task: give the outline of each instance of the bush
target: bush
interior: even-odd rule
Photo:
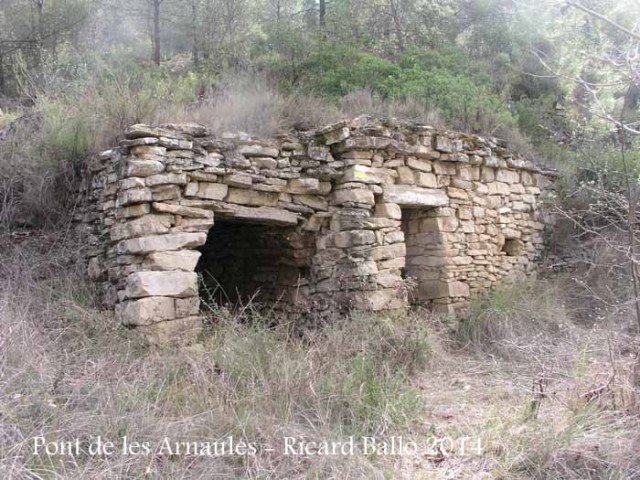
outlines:
[[[516,127],[516,119],[506,108],[504,100],[492,93],[490,79],[472,68],[472,60],[456,49],[447,49],[407,52],[397,64],[368,53],[362,52],[348,47],[328,45],[325,49],[311,57],[305,65],[305,76],[303,82],[310,90],[330,99],[336,100],[359,89],[367,89],[385,101],[421,101],[425,111],[439,111],[451,126],[494,134],[501,127]]]
[[[194,107],[200,85],[207,82],[204,78],[191,73],[176,78],[166,73],[135,70],[128,73],[107,72],[104,76],[91,82],[79,82],[75,88],[53,97],[40,95],[32,113],[27,115],[42,120],[21,122],[5,141],[0,143],[0,229],[11,229],[22,226],[33,227],[53,227],[68,219],[68,211],[75,199],[77,176],[86,157],[100,149],[114,146],[127,127],[135,123],[154,123],[163,118],[170,117],[169,113],[183,112]],[[4,114],[9,118],[16,114]]]
[[[80,163],[86,158],[93,146],[93,137],[94,133],[88,113],[76,106],[71,106],[62,101],[49,101],[42,99],[40,105],[40,114],[25,116],[23,121],[17,123],[14,131],[5,141],[0,143],[0,197],[2,201],[0,208],[0,228],[4,230],[22,226],[50,227],[67,218],[68,207],[74,200],[77,173]]]

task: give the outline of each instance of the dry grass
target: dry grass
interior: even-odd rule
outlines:
[[[7,478],[375,478],[634,479],[640,474],[637,455],[639,418],[638,392],[630,380],[640,341],[608,328],[575,326],[562,303],[561,285],[546,281],[510,286],[478,302],[474,309],[474,334],[467,333],[465,345],[449,330],[456,324],[418,309],[404,319],[358,314],[300,338],[285,320],[272,328],[259,318],[237,317],[217,309],[216,322],[202,343],[183,350],[150,351],[93,303],[93,296],[70,260],[76,250],[62,235],[3,238],[0,271],[0,476]],[[107,440],[147,441],[154,452],[165,436],[177,441],[222,441],[230,435],[277,448],[250,456],[123,455],[33,456],[33,438],[42,435],[51,441],[80,438],[85,444],[98,435]],[[417,454],[393,457],[356,455],[301,458],[281,455],[283,436],[298,436],[309,440],[344,439],[350,435],[403,436],[421,445]]]
[[[160,114],[163,121],[193,121],[207,125],[217,134],[227,131],[244,131],[254,135],[267,137],[294,130],[307,130],[323,126],[341,119],[343,115],[337,108],[316,97],[296,94],[285,95],[276,91],[264,82],[254,79],[233,78],[221,81],[219,87],[188,108],[167,109]]]
[[[424,101],[414,98],[409,98],[402,100],[385,100],[377,96],[369,89],[360,89],[352,92],[346,95],[342,98],[340,103],[341,111],[348,117],[354,117],[362,114],[366,114],[378,118],[396,118],[400,120],[422,124],[429,125],[435,128],[439,128],[443,129],[447,126],[437,110],[428,109]]]
[[[427,327],[407,320],[360,316],[333,324],[305,338],[292,337],[285,321],[271,329],[263,322],[221,317],[203,343],[184,350],[154,351],[146,349],[127,332],[115,326],[111,313],[99,311],[72,264],[63,260],[75,250],[60,238],[14,239],[5,245],[1,272],[0,327],[0,477],[11,478],[257,478],[383,478],[388,465],[379,458],[362,455],[300,458],[282,455],[283,436],[299,436],[308,440],[343,439],[351,435],[385,436],[408,431],[420,409],[408,376],[423,369],[428,360]],[[257,455],[208,457],[158,454],[134,456],[117,452],[109,456],[34,456],[34,437],[45,436],[50,441],[81,439],[85,445],[97,436],[120,444],[125,435],[132,441],[149,442],[152,450],[158,449],[164,436],[176,441],[222,441],[230,436],[275,448],[275,452],[260,451]]]
[[[638,445],[640,420],[639,392],[632,379],[640,342],[622,331],[612,330],[610,323],[588,327],[572,322],[571,311],[565,307],[566,295],[562,288],[566,277],[507,285],[476,301],[469,320],[463,323],[448,348],[437,351],[431,363],[433,372],[422,377],[421,385],[429,410],[426,420],[441,438],[478,437],[484,445],[482,455],[464,454],[455,449],[438,465],[423,461],[422,466],[436,476],[426,478],[580,479],[635,479],[640,475],[640,465],[634,452]]]
[[[5,127],[10,123],[17,118],[17,113],[15,112],[4,112],[1,108],[0,110],[0,129],[1,129]]]
[[[400,120],[430,125],[439,128],[445,128],[444,122],[437,111],[427,109],[424,102],[413,98],[400,101],[383,100],[367,89],[357,90],[346,95],[342,98],[339,105],[333,105],[322,99],[306,94],[294,93],[287,95],[279,93],[262,81],[254,79],[231,78],[221,82],[219,88],[210,92],[198,102],[189,108],[170,109],[162,113],[162,118],[168,121],[194,121],[210,126],[215,133],[239,130],[262,136],[270,136],[293,130],[308,130],[324,126],[342,119],[355,117],[364,114],[379,118],[396,118]]]
[[[522,280],[511,283],[506,282],[486,294],[474,298],[471,304],[469,317],[462,322],[457,330],[457,337],[464,346],[492,354],[500,355],[506,358],[536,358],[556,348],[560,343],[571,344],[578,332],[564,303],[563,288],[564,280]]]

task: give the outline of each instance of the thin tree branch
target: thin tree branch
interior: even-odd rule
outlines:
[[[586,7],[580,3],[569,0],[567,1],[567,5],[575,7],[607,23],[615,28],[620,31],[635,39],[640,40],[640,34],[635,33],[620,25],[614,21],[599,13],[593,10]]]

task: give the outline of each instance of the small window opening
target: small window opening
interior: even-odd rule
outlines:
[[[508,256],[515,256],[519,255],[522,251],[524,246],[522,241],[516,238],[510,238],[506,239],[501,251],[505,253]]]

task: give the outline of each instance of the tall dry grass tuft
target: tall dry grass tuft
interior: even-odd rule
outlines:
[[[364,114],[379,118],[396,118],[404,121],[430,125],[435,128],[446,128],[446,124],[438,111],[427,107],[426,103],[422,100],[412,97],[400,100],[389,100],[383,99],[376,95],[369,89],[359,89],[345,95],[340,101],[340,109],[346,117],[353,117]]]
[[[287,95],[280,93],[258,79],[231,78],[221,80],[217,87],[204,96],[192,107],[179,112],[169,111],[162,113],[167,120],[176,121],[176,118],[193,121],[207,125],[216,133],[222,133],[226,131],[242,131],[261,136],[271,136],[293,130],[307,130],[325,125],[339,120],[342,116],[338,109],[322,100],[311,95],[291,94]]]
[[[549,279],[545,280],[524,280],[503,283],[486,294],[475,297],[472,301],[469,314],[459,326],[457,332],[459,341],[472,348],[477,348],[484,351],[509,357],[516,356],[524,357],[537,355],[541,352],[551,352],[559,343],[572,341],[575,328],[563,300],[561,281]]]

